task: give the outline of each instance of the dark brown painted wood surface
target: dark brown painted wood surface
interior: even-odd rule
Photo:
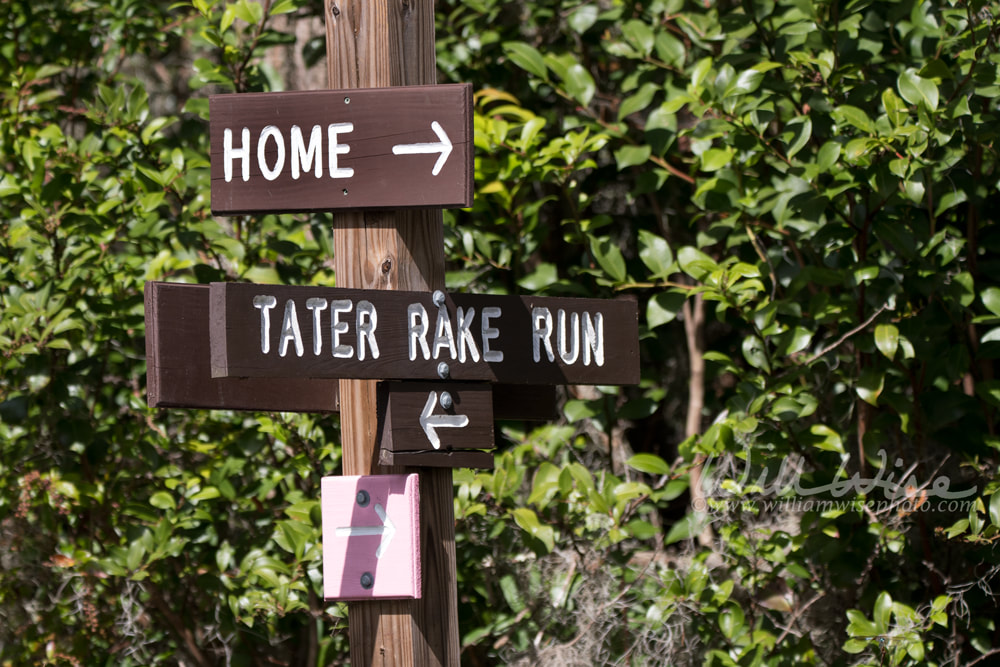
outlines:
[[[211,378],[208,311],[210,290],[208,285],[147,282],[144,291],[147,369],[147,400],[150,407],[171,407],[265,411],[310,412],[332,412],[338,409],[338,380],[299,378]]]
[[[493,384],[492,389],[493,412],[495,420],[551,421],[559,418],[559,407],[556,387],[552,385],[529,385]]]
[[[494,455],[492,451],[458,450],[447,452],[396,452],[386,449],[380,449],[380,461],[381,465],[406,466],[425,468],[461,468],[492,469],[494,465]]]
[[[244,213],[471,206],[473,195],[472,85],[468,84],[428,86],[210,95],[211,205],[213,213],[221,215]],[[434,173],[444,140],[452,146],[438,173]],[[293,128],[298,127],[298,149],[293,148]],[[230,131],[228,159],[225,147],[226,130]],[[293,164],[298,165],[298,176],[293,175]],[[250,168],[244,181],[244,163]],[[307,169],[302,169],[304,151]],[[249,141],[243,142],[245,127]],[[313,144],[313,127],[318,128]],[[279,140],[284,149],[279,157]]]
[[[419,454],[420,465],[453,467],[467,465],[458,454],[494,449],[492,398],[492,387],[486,383],[426,382],[379,382],[379,447],[390,455],[382,454],[382,459],[391,458],[397,462],[401,454]],[[492,455],[485,459],[492,468]]]
[[[210,302],[213,377],[304,377],[489,381],[516,384],[636,384],[639,379],[637,308],[635,301],[548,297],[447,294],[444,307],[458,358],[453,360],[438,310],[430,293],[228,283],[213,283]],[[334,325],[344,330],[338,341],[341,357],[335,357],[331,330]],[[460,333],[458,308],[464,313],[469,336]],[[335,300],[343,303],[336,323],[332,320]],[[583,339],[587,324],[602,335]],[[310,298],[326,304],[321,312],[310,308]],[[268,308],[254,305],[254,300],[268,297]],[[592,349],[592,341],[600,340],[601,356]],[[440,364],[447,364],[447,376],[441,377]],[[496,309],[484,323],[486,308]],[[413,328],[421,329],[423,335],[410,335]],[[298,334],[291,337],[293,320]],[[371,335],[357,335],[368,327]],[[319,314],[319,327],[312,318]]]
[[[147,368],[147,400],[150,407],[323,413],[339,410],[339,381],[334,379],[308,378],[212,378],[209,339],[209,285],[149,281],[144,289]],[[556,387],[495,385],[492,392],[494,418],[499,419],[544,421],[558,417]]]

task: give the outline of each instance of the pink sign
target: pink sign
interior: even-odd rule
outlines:
[[[378,598],[421,598],[421,577],[419,531],[419,478],[417,474],[404,475],[340,476],[322,478],[321,495],[322,514],[324,597],[328,599],[355,600]]]

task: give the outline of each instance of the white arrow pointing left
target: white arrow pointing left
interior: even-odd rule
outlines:
[[[453,149],[453,145],[448,136],[440,124],[436,121],[432,121],[431,127],[440,141],[436,142],[393,145],[392,149],[393,155],[410,154],[427,154],[440,153],[431,173],[435,176],[439,174]]]
[[[396,530],[394,524],[388,518],[385,509],[379,504],[374,504],[374,510],[382,522],[382,526],[356,526],[340,527],[336,528],[335,533],[337,537],[349,537],[372,536],[381,535],[381,540],[375,554],[376,558],[380,558],[389,545]]]
[[[434,415],[433,413],[438,401],[438,394],[434,391],[430,391],[428,397],[419,419],[419,424],[435,450],[440,448],[440,438],[435,430],[442,427],[451,428],[463,428],[469,424],[469,417],[465,415],[452,415],[444,414]]]

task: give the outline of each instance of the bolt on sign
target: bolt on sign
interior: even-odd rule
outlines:
[[[421,597],[420,524],[419,517],[419,474],[401,475],[349,476],[324,477],[321,481],[324,598],[328,599],[357,600],[380,598],[416,599]]]
[[[211,209],[218,216],[245,213],[319,211],[376,208],[470,207],[473,200],[473,173],[472,84],[441,85],[364,89],[210,95]]]
[[[213,283],[210,287],[210,339],[213,377],[297,377],[374,379],[468,380],[519,384],[636,384],[639,379],[637,306],[634,301],[546,297],[431,293],[229,283]]]

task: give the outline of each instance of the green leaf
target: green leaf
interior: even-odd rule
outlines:
[[[526,122],[522,127],[519,139],[521,150],[527,150],[532,147],[539,133],[546,123],[545,119],[541,117],[534,117]]]
[[[939,95],[937,86],[932,80],[921,77],[915,68],[907,68],[898,76],[897,83],[900,95],[908,102],[915,105],[924,104],[928,110],[933,112],[938,107]]]
[[[249,0],[239,0],[234,4],[236,16],[245,22],[251,25],[256,25],[260,23],[264,17],[264,9],[263,4]]]
[[[271,8],[269,14],[273,16],[289,13],[296,11],[298,4],[295,0],[278,0]]]
[[[580,63],[574,63],[567,68],[563,74],[563,80],[566,86],[567,93],[584,107],[588,106],[596,91],[596,85],[594,80],[590,73]]]
[[[668,242],[665,238],[646,229],[640,229],[638,234],[639,256],[650,272],[650,277],[654,279],[665,279],[675,270],[673,253]],[[997,298],[1000,299],[1000,293]]]
[[[543,509],[559,490],[558,482],[561,471],[561,469],[547,461],[543,461],[536,472],[532,485],[532,491],[528,499],[528,503]]]
[[[692,246],[684,246],[678,250],[677,255],[678,262],[683,272],[687,274],[696,280],[702,281],[719,267],[714,260],[702,251]]]
[[[832,140],[825,143],[818,152],[816,163],[821,171],[829,171],[836,163],[839,158],[842,148],[840,144]]]
[[[140,540],[134,540],[130,545],[127,553],[125,565],[127,570],[134,571],[138,569],[142,562],[142,559],[145,554],[146,550]]]
[[[651,155],[651,146],[647,144],[637,146],[625,145],[614,152],[616,162],[619,171],[631,166],[640,165],[645,163]]]
[[[548,71],[544,59],[537,49],[523,42],[506,42],[503,46],[505,54],[520,68],[544,80],[548,80]]]
[[[957,189],[953,189],[943,193],[938,200],[935,210],[934,215],[939,216],[947,210],[968,200],[968,196],[965,190]]]
[[[297,558],[301,558],[304,553],[307,543],[315,538],[315,532],[311,526],[295,521],[278,521],[279,532],[275,533],[275,541],[284,549],[290,553],[294,554]]]
[[[874,124],[866,113],[860,108],[850,105],[841,105],[834,110],[834,117],[838,123],[847,123],[861,130],[867,134],[875,134]]]
[[[652,454],[644,453],[632,455],[626,462],[626,465],[634,469],[644,473],[656,475],[667,475],[670,471],[669,465],[660,457]]]
[[[707,172],[713,172],[728,166],[732,160],[735,153],[733,149],[729,148],[719,149],[721,148],[713,148],[704,152],[701,156],[701,170]]]
[[[892,324],[881,324],[876,326],[875,333],[875,343],[880,352],[890,360],[893,360],[899,344],[899,335],[898,328]]]
[[[235,4],[227,4],[227,5],[221,17],[219,27],[219,32],[224,32],[229,29],[232,24],[237,17],[236,6]]]
[[[846,653],[853,654],[860,653],[870,648],[870,642],[866,639],[859,639],[853,638],[848,640],[844,643],[842,648]]]
[[[886,88],[882,94],[882,103],[890,122],[894,127],[898,127],[902,125],[906,122],[908,115],[908,110],[905,106],[902,99],[898,96],[892,88]]]
[[[151,495],[149,503],[154,507],[165,510],[168,509],[175,509],[176,503],[173,496],[169,493],[165,491],[159,491]]]
[[[790,159],[796,155],[808,142],[812,135],[812,122],[809,116],[802,116],[791,120],[785,127],[785,131],[782,136],[787,146],[786,153],[786,157]]]
[[[649,56],[653,48],[654,42],[654,36],[653,31],[648,22],[635,19],[631,19],[622,26],[622,33],[625,39],[643,56]]]
[[[655,84],[647,83],[642,86],[636,93],[626,98],[622,103],[618,111],[618,119],[619,121],[634,113],[644,110],[651,104],[656,93],[661,88]]]
[[[945,533],[949,540],[966,532],[969,527],[969,521],[966,517],[957,521],[945,530]]]
[[[316,500],[308,500],[296,503],[285,508],[284,513],[292,519],[299,522],[308,524],[312,523],[311,513],[320,506]]]
[[[1000,288],[996,287],[987,287],[979,294],[983,304],[993,315],[1000,316]]]
[[[698,511],[687,515],[682,519],[674,523],[664,539],[664,546],[668,546],[677,542],[691,538],[701,533],[707,524],[707,515]]]
[[[762,84],[765,72],[780,67],[779,63],[767,62],[762,62],[740,72],[738,76],[728,84],[725,90],[725,96],[750,94],[756,91]]]
[[[690,80],[689,91],[696,97],[700,97],[700,91],[705,82],[706,78],[710,75],[713,65],[713,61],[711,57],[707,56],[697,62],[690,70]]]
[[[875,601],[873,618],[876,628],[875,634],[885,634],[889,630],[893,605],[892,596],[886,591],[882,591]]]
[[[627,276],[625,261],[621,249],[607,237],[591,237],[591,251],[599,265],[610,278],[616,282],[624,282]]]
[[[522,596],[515,577],[513,575],[507,574],[500,578],[499,584],[504,600],[513,612],[518,613],[525,609],[526,605]]]
[[[591,4],[584,4],[570,14],[567,20],[568,25],[578,34],[582,34],[591,28],[596,22],[598,18],[598,6]]]
[[[221,494],[217,488],[213,486],[207,486],[188,498],[193,504],[203,500],[208,500],[220,497]]]
[[[533,291],[540,291],[558,282],[558,272],[557,268],[554,264],[542,262],[536,267],[535,271],[519,280],[518,285],[523,288]]]
[[[844,453],[843,441],[839,433],[827,426],[822,424],[813,424],[809,430],[811,434],[820,438],[817,442],[812,442],[812,446],[822,450],[836,452],[842,454]]]
[[[871,621],[861,612],[855,609],[851,609],[846,612],[849,621],[847,629],[848,634],[853,637],[864,636],[874,636],[882,633],[878,631],[876,625]]]
[[[811,341],[813,333],[812,329],[800,326],[796,326],[786,331],[779,336],[776,345],[775,354],[779,356],[791,356],[807,348]]]
[[[686,298],[686,294],[672,291],[656,293],[648,302],[646,312],[646,324],[651,330],[675,320],[682,309]]]
[[[741,635],[745,625],[745,617],[741,608],[734,604],[730,604],[719,614],[719,627],[723,635],[728,639],[732,640]]]
[[[742,348],[743,356],[750,365],[766,372],[770,374],[770,367],[764,345],[760,339],[755,335],[751,334],[743,338]]]
[[[592,401],[577,399],[571,399],[566,402],[563,408],[563,412],[566,418],[569,423],[574,423],[583,419],[592,418],[598,415],[602,412],[600,405],[597,401]]]
[[[517,508],[511,511],[515,520],[519,527],[527,532],[533,537],[541,541],[549,552],[554,551],[554,543],[555,533],[553,527],[541,524],[534,510],[527,508]]]
[[[4,174],[2,178],[0,178],[0,197],[3,197],[19,193],[21,188],[15,180],[8,174]]]
[[[858,379],[856,387],[856,392],[860,398],[871,405],[876,406],[884,386],[884,374],[881,369],[874,367],[870,367],[864,369]]]
[[[123,203],[122,199],[115,197],[111,197],[100,203],[96,209],[96,213],[99,215],[104,215]]]
[[[679,67],[683,64],[686,54],[686,50],[683,42],[667,30],[662,30],[656,35],[655,44],[655,48],[657,57],[669,66]]]

